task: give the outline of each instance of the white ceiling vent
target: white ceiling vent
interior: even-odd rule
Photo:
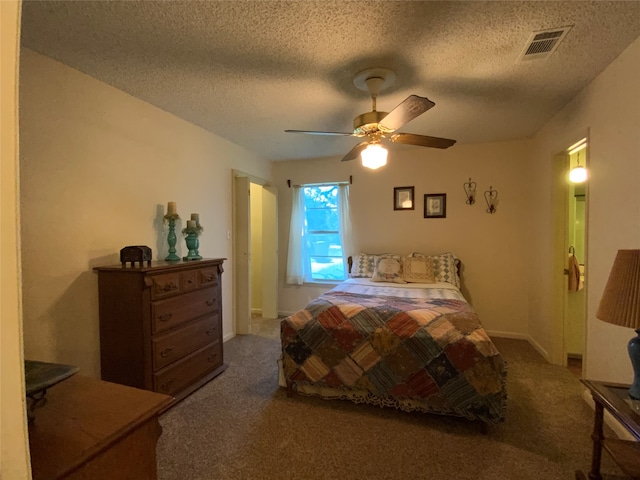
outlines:
[[[571,26],[557,28],[534,32],[532,33],[527,42],[517,61],[526,60],[543,59],[548,57],[555,51],[562,40],[571,28]]]

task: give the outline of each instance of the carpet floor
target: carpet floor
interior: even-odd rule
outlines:
[[[159,480],[370,479],[463,479],[510,480],[541,479],[574,479],[576,469],[589,470],[593,411],[582,398],[583,386],[568,369],[548,364],[526,341],[495,338],[495,344],[508,362],[508,405],[505,423],[491,426],[487,435],[481,433],[478,423],[446,416],[402,412],[394,409],[302,396],[287,398],[284,389],[278,387],[276,362],[279,355],[279,320],[259,319],[252,323],[254,334],[236,337],[224,344],[226,371],[160,417],[163,432],[157,445]],[[603,454],[603,478],[611,480],[624,478],[607,454]]]

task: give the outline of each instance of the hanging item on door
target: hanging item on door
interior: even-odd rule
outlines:
[[[575,250],[573,246],[569,247],[568,270],[568,288],[569,292],[577,292],[583,288],[583,283],[581,278],[580,269],[580,265],[578,260],[575,255]]]

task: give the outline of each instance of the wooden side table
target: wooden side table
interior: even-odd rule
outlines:
[[[605,409],[611,413],[636,439],[640,441],[640,400],[631,399],[628,394],[628,385],[586,380],[581,381],[590,390],[595,403],[594,429],[592,434],[593,444],[591,469],[587,477],[581,470],[576,471],[575,480],[601,480],[600,467],[603,446],[624,473],[634,479],[640,479],[640,442],[622,440],[615,438],[605,438],[603,430],[603,418]]]
[[[161,430],[157,415],[172,402],[172,397],[165,395],[76,375],[48,389],[45,403],[34,410],[35,418],[29,426],[29,438],[33,480],[72,480],[81,479],[104,480],[108,479],[131,480],[153,480],[157,479],[156,446]]]

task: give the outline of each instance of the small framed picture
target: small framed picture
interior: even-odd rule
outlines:
[[[440,193],[438,194],[424,194],[424,218],[446,218],[446,193]]]
[[[415,210],[414,199],[414,186],[408,186],[406,187],[394,187],[394,210]]]

